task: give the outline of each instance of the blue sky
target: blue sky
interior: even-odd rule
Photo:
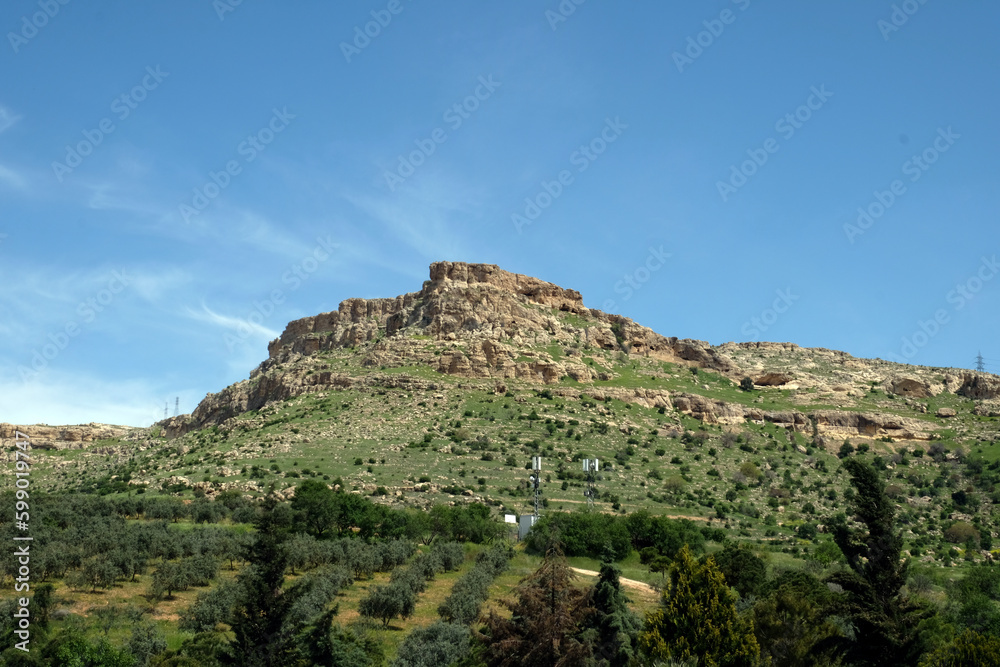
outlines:
[[[150,424],[177,395],[186,413],[206,394],[246,377],[288,320],[332,310],[345,298],[391,296],[419,289],[432,260],[486,262],[578,289],[588,306],[621,313],[666,335],[711,341],[776,340],[925,365],[972,367],[980,350],[994,373],[1000,366],[1000,267],[998,160],[1000,6],[987,0],[810,3],[782,1],[473,3],[452,1],[300,2],[15,0],[0,10],[0,422]]]

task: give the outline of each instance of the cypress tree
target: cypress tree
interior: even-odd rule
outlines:
[[[678,553],[670,569],[668,586],[664,590],[659,608],[647,615],[644,631],[639,635],[639,645],[644,653],[655,660],[685,661],[695,657],[703,667],[748,667],[759,663],[760,649],[753,632],[752,623],[740,616],[735,608],[736,595],[729,587],[712,557],[699,565],[686,545]]]
[[[597,665],[604,667],[626,667],[637,653],[637,644],[638,634],[642,627],[642,621],[628,606],[629,601],[620,581],[620,569],[613,563],[605,560],[601,565],[598,581],[595,585],[591,597],[591,603],[594,610],[588,619],[586,625],[595,631],[594,650]]]
[[[477,637],[488,646],[486,661],[489,667],[572,667],[586,663],[592,654],[591,646],[579,636],[581,622],[594,610],[588,605],[588,592],[572,585],[574,575],[560,549],[552,545],[539,569],[520,583],[517,590],[518,600],[503,602],[513,614],[508,620],[492,612],[486,619],[487,635]]]
[[[850,664],[879,666],[908,665],[915,662],[916,626],[927,613],[903,595],[901,590],[906,581],[908,562],[902,559],[903,538],[900,531],[895,529],[895,506],[885,492],[885,482],[871,465],[850,457],[841,464],[850,474],[856,493],[852,501],[853,516],[864,528],[851,528],[843,519],[832,522],[833,539],[844,555],[851,570],[831,575],[830,581],[839,584],[847,594],[847,601],[842,608],[855,627],[856,638],[840,640],[846,659]]]

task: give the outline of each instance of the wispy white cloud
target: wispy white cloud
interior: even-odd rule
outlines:
[[[205,323],[222,331],[218,333],[220,346],[224,346],[228,352],[225,361],[229,376],[241,379],[247,377],[250,371],[267,357],[267,343],[278,337],[281,333],[265,326],[260,322],[253,322],[251,314],[261,315],[257,310],[251,311],[242,317],[218,313],[202,303],[200,309],[188,308],[184,314],[192,320]]]
[[[186,312],[187,316],[194,320],[208,323],[218,327],[226,329],[241,335],[241,339],[253,336],[270,340],[276,338],[281,333],[266,327],[262,324],[253,322],[248,318],[237,317],[216,312],[209,308],[206,304],[202,303],[200,310],[187,307]],[[249,335],[242,335],[248,331]]]
[[[187,270],[177,267],[165,267],[157,270],[143,269],[129,271],[130,278],[129,289],[133,291],[148,302],[158,303],[171,294],[177,295],[181,290],[197,282],[195,276]]]
[[[165,209],[149,198],[136,194],[136,188],[127,187],[127,184],[108,180],[97,182],[85,183],[84,188],[87,208],[103,211],[118,211],[152,217],[161,218],[168,214]]]
[[[460,239],[467,237],[466,231],[456,229],[460,225],[467,226],[470,219],[477,217],[482,211],[483,194],[475,189],[460,186],[461,179],[449,179],[440,174],[429,172],[420,174],[420,181],[411,186],[407,184],[393,193],[370,195],[347,191],[341,193],[344,199],[385,228],[385,236],[404,243],[418,252],[426,259],[439,259],[444,256],[455,257],[467,256],[466,248]]]
[[[295,261],[312,251],[313,239],[303,239],[298,235],[290,232],[264,215],[250,208],[228,205],[224,202],[214,202],[210,208],[185,222],[179,214],[176,203],[165,204],[163,196],[148,190],[144,184],[130,184],[131,176],[121,180],[107,179],[84,184],[87,207],[94,210],[123,212],[134,218],[128,225],[137,226],[164,237],[201,244],[211,242],[222,247],[234,247],[249,246],[258,251]],[[140,166],[135,169],[141,172],[145,169]]]
[[[0,182],[8,187],[19,190],[25,190],[28,186],[28,181],[21,173],[4,165],[0,164]]]
[[[0,282],[0,303],[12,307],[17,307],[40,314],[45,310],[46,304],[73,305],[100,283],[102,276],[95,271],[77,271],[41,266],[29,268],[21,267],[12,267],[8,264]],[[107,281],[106,273],[102,280]]]
[[[0,105],[0,133],[3,133],[19,121],[22,117],[16,114],[7,107]]]
[[[89,423],[93,422],[137,426],[147,426],[162,416],[163,401],[167,399],[162,390],[145,380],[113,380],[91,375],[50,371],[24,383],[16,376],[0,377],[0,421],[21,425],[44,423],[57,425]],[[185,392],[185,403],[192,404],[195,399],[195,392]]]
[[[0,330],[5,344],[11,349],[35,343],[49,333],[63,329],[67,322],[86,323],[86,328],[118,330],[124,323],[149,321],[151,309],[142,305],[142,300],[158,311],[174,314],[175,307],[170,303],[180,300],[186,288],[196,282],[195,277],[185,269],[174,267],[154,268],[142,267],[137,269],[108,266],[83,270],[65,270],[59,267],[41,265],[26,267],[8,266],[0,271],[0,310],[4,315]],[[100,311],[86,309],[86,302],[106,293],[112,294],[113,301]]]
[[[262,251],[280,255],[292,260],[298,260],[311,251],[314,243],[304,243],[300,238],[281,229],[273,224],[265,217],[250,210],[242,210],[237,212],[226,223],[220,224],[219,230],[221,234],[238,243],[245,243]]]

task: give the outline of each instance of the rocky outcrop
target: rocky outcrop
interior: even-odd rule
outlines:
[[[896,440],[929,440],[934,428],[932,424],[920,420],[883,413],[836,411],[817,411],[809,414],[810,420],[815,420],[819,433],[836,437],[847,437],[858,435],[872,438],[883,437],[890,437]]]
[[[767,411],[689,394],[677,394],[672,397],[674,405],[677,409],[707,423],[714,424],[737,425],[749,421],[760,424],[769,423],[802,432],[811,431],[814,421],[817,429],[817,435],[835,438],[856,437],[860,436],[869,438],[888,437],[903,440],[929,440],[934,426],[923,421],[879,413],[867,413],[840,411],[817,411],[809,413],[794,411]]]
[[[981,373],[970,374],[963,375],[962,383],[956,393],[965,397],[980,400],[988,400],[1000,398],[1000,377]]]
[[[670,409],[674,407],[671,396],[668,391],[642,388],[627,389],[623,388],[602,387],[588,390],[590,396],[599,401],[610,399],[615,399],[630,403],[634,403],[646,408],[661,408]],[[575,396],[582,392],[574,391]]]
[[[580,293],[528,276],[507,272],[494,265],[439,262],[430,266],[430,278],[420,291],[386,299],[349,299],[342,302],[338,310],[290,322],[280,337],[269,344],[269,361],[282,364],[302,355],[313,355],[329,349],[369,345],[364,363],[369,366],[429,365],[442,373],[467,377],[513,378],[550,383],[567,376],[586,383],[598,378],[598,373],[576,360],[537,355],[536,348],[553,344],[575,349],[590,347],[692,364],[726,373],[735,370],[730,361],[703,341],[664,337],[621,316],[607,314],[584,306]]]
[[[790,374],[784,373],[770,372],[762,375],[753,380],[754,384],[758,386],[781,386],[790,382],[794,379]]]
[[[805,431],[809,427],[811,423],[806,414],[795,411],[766,411],[750,408],[744,410],[744,416],[747,421],[751,421],[759,424],[772,423],[783,428],[790,428],[797,431]]]
[[[1000,416],[1000,401],[993,400],[978,401],[973,410],[974,415],[987,417],[995,417]]]
[[[18,431],[29,436],[29,441],[32,448],[47,449],[83,449],[98,441],[126,437],[141,429],[130,427],[91,423],[83,425],[55,426],[43,425],[14,425],[0,422],[0,440],[14,440]]]
[[[887,384],[887,392],[900,396],[915,398],[927,398],[933,395],[930,385],[926,382],[921,380],[909,377],[897,377],[891,379]]]
[[[676,409],[706,423],[715,424],[739,424],[744,422],[746,408],[740,405],[686,393],[673,395],[673,402]]]

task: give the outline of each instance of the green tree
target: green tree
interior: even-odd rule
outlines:
[[[237,577],[239,590],[233,612],[232,630],[234,637],[222,660],[225,664],[243,667],[275,667],[294,664],[298,654],[296,638],[304,629],[285,622],[293,606],[308,589],[306,584],[297,584],[285,589],[283,585],[286,562],[282,542],[287,538],[292,522],[287,508],[277,503],[273,496],[269,496],[264,502],[256,523],[256,536],[247,555],[248,566]]]
[[[42,663],[50,667],[134,667],[135,659],[128,651],[115,648],[103,637],[95,643],[89,642],[83,634],[73,628],[60,634],[43,647],[41,654]]]
[[[885,483],[872,466],[854,458],[847,458],[842,465],[850,475],[856,493],[851,501],[854,518],[865,528],[853,530],[842,518],[831,521],[834,540],[846,558],[850,570],[834,573],[829,580],[842,586],[848,597],[843,611],[849,616],[856,630],[856,640],[846,639],[841,643],[848,663],[860,665],[884,666],[913,664],[913,651],[917,640],[916,627],[925,614],[918,606],[903,595],[901,590],[906,581],[908,562],[902,559],[902,536],[895,526],[895,506],[885,492]]]
[[[180,498],[170,497],[162,497],[160,498],[152,499],[147,505],[145,512],[146,517],[152,519],[162,519],[169,520],[176,523],[180,519],[188,515],[188,508]]]
[[[25,652],[16,648],[12,647],[0,652],[0,663],[6,667],[42,667],[42,663],[30,652]],[[0,644],[1,646],[6,644]]]
[[[447,622],[469,625],[477,620],[482,604],[489,596],[489,588],[493,580],[508,567],[509,561],[514,551],[504,543],[497,543],[477,556],[475,566],[455,583],[449,595],[438,608],[439,615]]]
[[[113,564],[106,555],[100,555],[87,560],[71,579],[70,584],[80,589],[90,588],[91,592],[96,592],[97,588],[111,589],[119,575],[119,571]]]
[[[90,609],[91,613],[97,620],[97,625],[106,638],[110,630],[118,626],[123,620],[125,616],[125,607],[117,604],[108,604],[108,605]]]
[[[726,584],[724,577],[711,557],[699,565],[686,546],[679,551],[670,571],[669,585],[664,589],[659,608],[647,615],[644,631],[639,635],[639,646],[645,654],[655,660],[688,660],[696,657],[704,667],[746,666],[758,664],[760,651],[751,623],[739,616],[735,607],[736,595]]]
[[[336,606],[325,613],[303,634],[300,645],[307,660],[304,664],[319,665],[326,667],[381,667],[384,663],[384,655],[382,645],[377,639],[369,634],[351,629],[346,629],[331,622],[337,611]]]
[[[392,619],[399,617],[405,619],[412,615],[415,608],[416,596],[411,587],[405,581],[398,581],[386,586],[374,586],[369,592],[367,596],[360,601],[358,609],[360,615],[381,620],[384,628],[388,626]]]
[[[575,577],[560,549],[552,545],[548,550],[542,564],[536,572],[523,580],[516,589],[517,600],[501,602],[513,613],[509,619],[492,612],[485,619],[485,634],[477,634],[477,638],[487,646],[485,659],[489,667],[569,667],[583,664],[592,657],[592,649],[588,642],[578,636],[580,623],[593,611],[588,602],[588,593],[572,585]]]
[[[371,501],[359,495],[341,492],[336,494],[338,505],[338,510],[336,522],[340,534],[349,533],[356,527],[360,529],[359,536],[368,537],[373,533],[376,526],[373,520],[377,511]]]
[[[51,583],[44,583],[35,588],[34,594],[31,599],[33,621],[40,629],[44,630],[48,628],[50,613],[53,602],[53,592],[54,588]]]
[[[586,556],[601,558],[608,548],[613,552],[615,560],[620,560],[628,556],[632,548],[633,536],[625,519],[591,510],[582,510],[574,513],[554,512],[548,514],[535,524],[526,540],[526,552],[544,555],[550,544],[557,538],[565,554],[571,556]]]
[[[1000,612],[995,601],[1000,600],[1000,570],[994,566],[983,566],[968,568],[966,576],[952,586],[949,595],[951,603],[951,615],[957,623],[966,628],[983,634],[1000,635]]]
[[[727,584],[737,590],[741,597],[758,596],[767,579],[767,571],[765,563],[745,544],[738,544],[731,542],[726,542],[722,550],[713,555],[716,565],[723,574]]]
[[[704,552],[705,535],[691,520],[676,520],[663,516],[654,516],[644,509],[634,512],[624,519],[627,534],[634,548],[641,551],[646,548],[653,547],[662,555],[672,558],[686,544],[693,553]]]
[[[165,594],[168,599],[172,598],[174,592],[186,590],[191,586],[192,575],[188,563],[183,561],[169,561],[162,563],[153,575],[150,591],[150,596],[155,599],[161,599]]]
[[[470,631],[465,625],[437,621],[429,626],[416,628],[406,637],[400,646],[396,658],[390,663],[390,667],[438,667],[452,664],[466,656],[470,650]]]
[[[211,632],[219,623],[232,624],[233,611],[238,593],[238,586],[233,582],[225,581],[205,592],[199,593],[195,602],[180,614],[179,629],[195,632]]]
[[[656,555],[649,563],[649,571],[652,573],[661,573],[661,583],[665,583],[666,574],[670,569],[673,563],[672,559],[666,556],[662,556]]]
[[[167,643],[161,631],[151,622],[145,621],[134,625],[128,642],[126,646],[129,652],[134,658],[136,667],[147,667],[153,657],[163,653],[167,648]]]
[[[592,642],[596,665],[600,667],[627,667],[637,654],[637,639],[642,626],[642,620],[628,607],[629,601],[620,581],[620,568],[607,560],[601,563],[599,576],[591,595],[591,604],[594,610],[585,620],[584,627],[592,629],[594,636]]]
[[[754,390],[755,385],[753,380],[748,377],[744,377],[740,383],[740,389],[745,392],[749,392]]]
[[[296,515],[296,519],[306,532],[315,537],[322,538],[328,531],[337,526],[339,504],[337,494],[324,483],[317,480],[305,480],[296,487],[295,494],[291,502],[291,506]]]
[[[837,664],[835,650],[830,641],[841,636],[839,628],[830,617],[829,609],[833,596],[829,588],[812,575],[803,571],[792,571],[784,573],[761,589],[766,596],[753,607],[754,631],[763,653],[769,656],[774,667],[811,667],[823,665]]]
[[[920,663],[920,667],[1000,667],[1000,637],[984,635],[968,630],[952,642],[924,657]]]
[[[192,637],[184,641],[177,650],[168,650],[153,660],[152,664],[156,667],[222,667],[219,657],[225,655],[228,648],[228,640],[225,634],[220,632],[199,632]]]

